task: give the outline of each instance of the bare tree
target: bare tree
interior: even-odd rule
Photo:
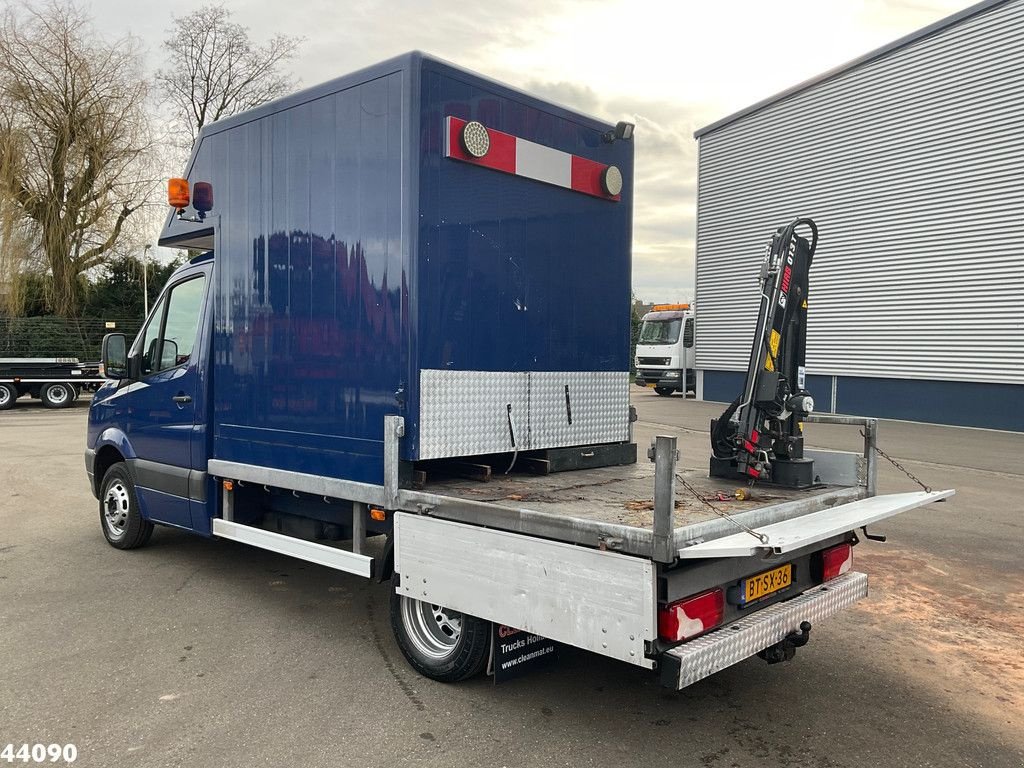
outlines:
[[[45,264],[40,262],[38,250],[35,246],[36,239],[29,223],[17,205],[7,197],[0,193],[0,313],[15,316],[21,314],[26,302],[24,276],[29,273],[41,274],[46,272]],[[0,168],[0,176],[4,172]]]
[[[176,17],[163,45],[168,55],[167,67],[156,72],[156,82],[176,117],[188,126],[193,144],[203,125],[251,108],[287,93],[295,87],[296,82],[292,76],[282,71],[282,64],[293,58],[302,38],[276,35],[263,45],[253,44],[246,27],[231,20],[231,13],[222,5],[209,5],[185,17]]]
[[[129,38],[106,43],[96,35],[84,14],[71,5],[55,1],[41,7],[6,8],[0,17],[0,218],[0,235],[8,245],[17,243],[30,269],[32,256],[40,258],[48,274],[49,304],[56,314],[75,317],[81,304],[83,273],[116,255],[128,236],[127,222],[144,204],[155,183],[147,177],[146,157],[150,149],[149,120],[144,103],[148,91],[135,43]],[[6,263],[9,282],[19,278],[19,265]]]

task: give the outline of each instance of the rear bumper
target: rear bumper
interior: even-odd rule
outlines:
[[[661,657],[661,683],[670,688],[681,689],[749,657],[779,642],[797,629],[802,621],[809,621],[812,625],[850,606],[868,594],[868,578],[865,573],[851,572],[813,588],[790,600],[772,605],[692,641],[665,652]]]

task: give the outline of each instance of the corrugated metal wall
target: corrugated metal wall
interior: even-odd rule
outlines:
[[[765,244],[775,228],[799,215],[814,217],[822,236],[811,275],[807,369],[814,374],[1024,383],[1024,0],[1014,0],[987,10],[703,135],[700,139],[696,283],[697,367],[712,370],[745,370],[757,307],[757,275]]]

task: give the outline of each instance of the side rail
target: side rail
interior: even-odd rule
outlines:
[[[384,422],[384,484],[377,485],[218,460],[208,461],[208,472],[221,481],[221,514],[211,519],[211,531],[215,536],[240,542],[371,579],[377,575],[377,562],[367,552],[366,516],[370,507],[381,507],[391,511],[397,507],[399,491],[399,443],[404,434],[404,420],[398,416],[386,416]],[[332,498],[351,502],[351,549],[346,549],[275,532],[237,521],[235,511],[235,482],[290,490],[297,496],[301,493],[328,503]]]
[[[804,423],[833,424],[859,427],[863,437],[863,450],[860,456],[864,462],[863,480],[858,472],[858,484],[866,488],[868,496],[875,496],[877,492],[877,442],[878,426],[877,419],[865,417],[824,414],[811,414],[804,418]],[[852,453],[837,451],[826,451],[812,449],[804,452],[816,460],[816,467],[819,461],[828,463],[828,456],[856,456]]]

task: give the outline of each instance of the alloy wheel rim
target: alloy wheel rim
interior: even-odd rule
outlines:
[[[410,639],[420,653],[434,660],[443,660],[453,654],[461,636],[463,620],[462,614],[443,607],[403,596],[401,606],[402,620]]]

